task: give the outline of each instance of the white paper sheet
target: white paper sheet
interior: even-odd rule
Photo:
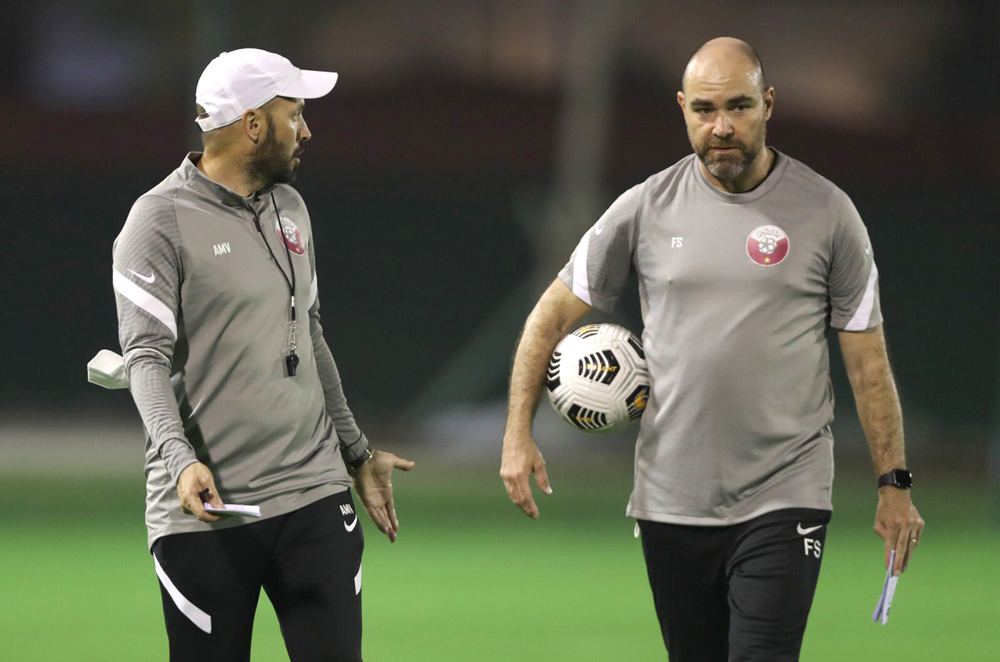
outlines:
[[[880,623],[883,625],[887,624],[890,610],[899,577],[893,576],[893,570],[895,558],[895,549],[890,554],[889,565],[883,585],[881,594],[872,617],[873,622]]]

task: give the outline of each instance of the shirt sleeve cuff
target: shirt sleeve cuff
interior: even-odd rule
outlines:
[[[352,442],[348,443],[341,441],[341,455],[345,462],[349,463],[361,457],[369,447],[369,442],[363,432],[358,439]]]
[[[172,478],[175,486],[176,485],[182,472],[190,465],[199,461],[193,448],[185,441],[178,439],[169,439],[162,444],[159,449],[159,453],[165,464]]]
[[[590,298],[589,302],[584,299],[574,288],[571,269],[567,266],[559,272],[558,277],[563,283],[577,298],[602,312],[608,313],[612,313],[616,302],[614,299],[609,300],[599,293],[590,290],[586,293]]]

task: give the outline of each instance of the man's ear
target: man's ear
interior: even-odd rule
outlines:
[[[772,114],[773,110],[775,91],[773,86],[764,91],[763,97],[765,108],[765,120],[769,120]]]
[[[243,128],[244,132],[251,141],[256,144],[259,140],[263,131],[263,116],[259,109],[252,109],[244,112],[241,119],[241,124]]]
[[[685,108],[685,97],[683,91],[677,91],[677,102],[683,112]]]

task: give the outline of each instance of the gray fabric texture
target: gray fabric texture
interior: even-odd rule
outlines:
[[[147,479],[146,521],[149,545],[162,535],[218,529],[249,523],[245,517],[230,517],[216,523],[203,523],[181,511],[175,484],[183,469],[194,461],[204,462],[212,471],[224,502],[260,505],[264,518],[286,513],[348,488],[350,482],[341,452],[354,459],[368,446],[348,406],[337,367],[322,334],[311,222],[301,196],[288,185],[280,185],[245,198],[205,177],[197,168],[198,153],[186,156],[180,167],[135,203],[113,248],[113,275],[119,321],[119,335],[131,391],[146,431],[145,471]],[[287,352],[290,292],[279,268],[289,275],[289,258],[296,277],[299,364],[296,376],[286,376],[284,360]],[[259,233],[253,220],[256,213],[262,227]],[[279,226],[272,193],[282,220]]]
[[[803,164],[776,151],[773,171],[756,189],[742,194],[724,193],[707,182],[693,154],[623,194],[585,235],[559,277],[580,299],[609,312],[626,286],[630,271],[637,274],[644,326],[643,341],[652,381],[651,395],[641,421],[635,457],[635,485],[626,513],[641,519],[681,524],[718,525],[738,523],[776,509],[797,507],[831,509],[833,395],[829,374],[828,338],[832,329],[863,331],[882,324],[874,257],[864,224],[845,193]]]
[[[326,410],[334,425],[341,447],[341,455],[348,462],[358,459],[368,447],[368,440],[360,430],[348,405],[337,365],[325,338],[320,320],[318,286],[313,284],[314,292],[313,302],[309,309],[309,326],[316,366],[323,389]],[[315,262],[314,243],[310,242],[308,247],[310,260],[315,272]]]

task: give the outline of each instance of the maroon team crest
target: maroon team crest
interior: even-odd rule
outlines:
[[[275,228],[276,232],[283,241],[290,251],[298,255],[303,255],[305,252],[305,247],[301,233],[296,224],[291,220],[285,217],[280,217],[280,225],[276,221]]]
[[[771,225],[764,225],[753,230],[748,237],[746,247],[747,253],[751,260],[762,266],[772,266],[782,261],[789,252],[789,240],[787,235],[781,228]]]

